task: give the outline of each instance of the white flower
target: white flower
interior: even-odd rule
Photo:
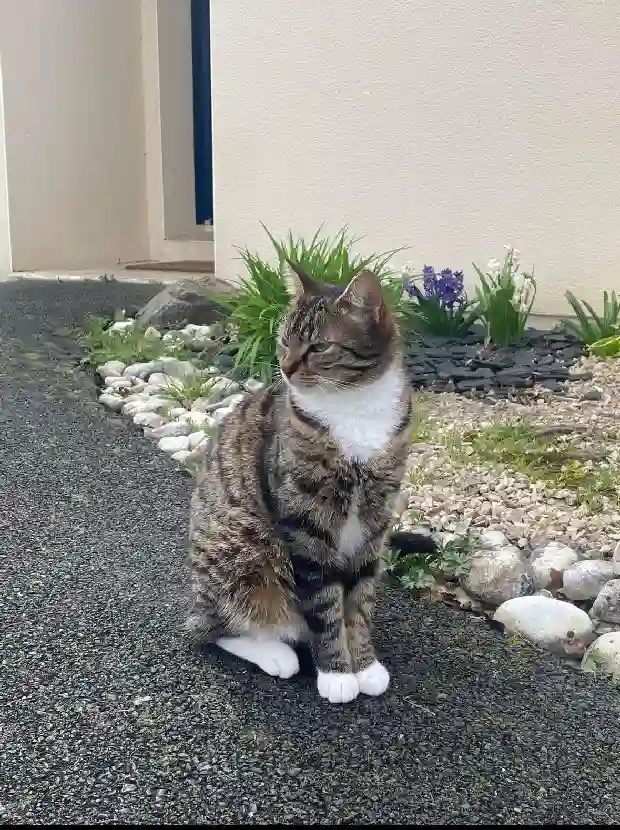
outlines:
[[[402,266],[401,271],[402,276],[406,277],[410,277],[414,276],[415,272],[414,266],[412,262],[407,262]]]
[[[525,286],[525,276],[521,273],[513,274],[512,278],[515,289],[517,293],[522,294]]]
[[[494,277],[498,276],[501,272],[502,266],[498,259],[491,259],[487,264],[487,270],[490,275]]]

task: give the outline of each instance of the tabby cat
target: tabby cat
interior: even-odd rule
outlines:
[[[383,297],[380,280],[370,271],[361,271],[346,288],[317,283],[291,263],[296,292],[279,334],[278,353],[282,382],[248,397],[222,422],[209,447],[191,500],[190,559],[193,576],[193,609],[185,628],[197,641],[213,643],[276,677],[289,678],[300,669],[293,644],[308,641],[317,671],[319,695],[334,703],[347,703],[361,694],[381,695],[389,685],[389,672],[376,658],[371,637],[371,625],[381,553],[391,526],[393,506],[404,475],[410,434],[411,398],[403,367],[397,325]],[[426,537],[411,536],[407,541],[422,550],[433,546]]]

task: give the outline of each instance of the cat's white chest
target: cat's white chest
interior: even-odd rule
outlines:
[[[379,453],[387,446],[403,415],[404,408],[402,403],[405,380],[402,367],[391,367],[377,380],[363,387],[334,391],[293,389],[292,394],[296,402],[307,412],[327,427],[333,439],[338,443],[345,458],[350,461],[367,461]]]

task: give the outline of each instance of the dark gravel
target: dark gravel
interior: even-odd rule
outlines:
[[[504,347],[485,346],[483,331],[475,330],[461,338],[430,337],[421,342],[411,343],[408,350],[407,363],[413,388],[442,392],[448,391],[480,396],[491,393],[496,397],[511,396],[537,385],[559,394],[565,392],[569,380],[587,380],[586,373],[570,376],[568,369],[585,354],[584,347],[570,335],[559,332],[544,332],[532,329],[526,331],[522,340]]]
[[[610,684],[582,675],[527,647],[514,644],[472,617],[413,599],[396,589],[384,589],[378,623],[377,647],[393,674],[393,686],[382,700],[362,699],[342,709],[320,702],[308,676],[280,683],[219,654],[196,655],[188,651],[177,629],[182,616],[188,479],[120,417],[107,414],[94,402],[91,379],[72,369],[60,328],[83,321],[85,313],[141,303],[150,289],[124,285],[19,283],[0,284],[0,481],[2,668],[0,675],[0,819],[1,823],[302,824],[616,824],[620,818],[620,692]]]

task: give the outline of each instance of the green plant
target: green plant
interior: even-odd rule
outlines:
[[[402,556],[398,550],[387,549],[383,556],[386,565],[386,569],[396,577],[405,588],[416,590],[420,590],[431,587],[435,584],[436,576],[443,576],[452,579],[457,579],[470,571],[472,555],[476,548],[476,541],[471,537],[459,537],[442,546],[439,545],[434,553],[422,554],[415,553]]]
[[[571,491],[574,495],[575,502],[593,509],[597,508],[603,496],[611,497],[617,500],[620,495],[620,471],[608,465],[606,459],[599,460],[589,457],[587,452],[574,447],[569,443],[559,440],[560,435],[569,433],[571,428],[540,428],[524,420],[513,423],[497,423],[479,431],[464,433],[463,440],[473,456],[483,460],[502,464],[534,481],[541,481],[550,488]]]
[[[568,291],[564,294],[575,314],[576,320],[563,320],[564,327],[575,334],[583,342],[587,344],[594,344],[598,341],[620,334],[620,304],[614,290],[610,294],[605,290],[603,297],[603,312],[601,317],[596,313],[590,304],[585,301],[581,302],[576,298],[572,292]]]
[[[193,402],[202,397],[208,397],[214,382],[213,379],[206,379],[199,376],[195,377],[190,377],[183,380],[170,380],[162,390],[162,394],[166,397],[174,401],[187,408],[190,407]]]
[[[476,287],[476,292],[479,317],[485,327],[488,342],[501,346],[519,340],[523,335],[527,321],[536,296],[536,284],[533,274],[519,273],[518,253],[514,249],[509,248],[502,264],[494,259],[488,264],[486,275],[474,262],[473,265],[480,279],[480,285]]]
[[[620,353],[620,335],[614,335],[595,341],[587,346],[589,352],[600,358],[614,357]]]
[[[299,265],[316,281],[342,285],[348,284],[355,275],[365,268],[371,269],[381,277],[387,301],[398,309],[403,290],[402,279],[388,269],[388,262],[395,252],[364,257],[353,253],[353,247],[359,240],[349,236],[345,228],[332,237],[323,235],[320,228],[309,243],[291,233],[283,240],[278,240],[265,228],[277,257],[277,264],[273,264],[245,248],[238,252],[247,272],[234,292],[217,299],[227,313],[227,324],[233,333],[233,341],[221,350],[234,357],[234,371],[239,376],[257,376],[266,383],[272,382],[277,370],[276,347],[278,326],[291,301],[285,274],[285,264],[287,260]]]
[[[110,360],[119,360],[127,364],[139,362],[148,362],[158,358],[166,353],[165,345],[161,340],[144,337],[144,330],[132,326],[120,331],[112,331],[108,326],[110,321],[101,317],[92,316],[87,319],[84,330],[75,333],[77,340],[86,352],[85,363],[94,367],[102,364]]]

